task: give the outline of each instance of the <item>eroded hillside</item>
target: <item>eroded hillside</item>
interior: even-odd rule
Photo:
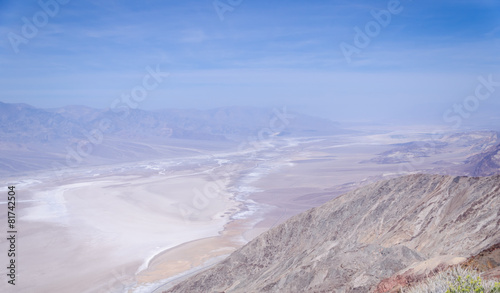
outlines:
[[[348,193],[323,205],[296,216],[256,238],[216,266],[177,285],[167,292],[367,292],[375,290],[380,281],[412,267],[431,269],[436,266],[456,263],[493,245],[500,242],[500,176],[486,177],[457,177],[433,175],[411,175],[373,184]]]

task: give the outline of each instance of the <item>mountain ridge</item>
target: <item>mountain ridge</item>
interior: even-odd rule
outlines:
[[[0,166],[0,173],[11,175],[30,171],[51,169],[53,165],[71,167],[75,161],[91,165],[119,163],[183,155],[197,155],[208,150],[234,149],[241,142],[263,141],[275,136],[295,137],[305,135],[312,136],[338,134],[348,132],[334,122],[297,113],[288,112],[286,108],[274,109],[243,107],[228,107],[209,110],[185,110],[176,109],[152,111],[137,109],[96,109],[84,106],[68,106],[59,108],[41,109],[25,104],[11,104],[0,102]]]
[[[119,111],[114,109],[97,109],[85,106],[74,105],[57,108],[44,109],[21,103],[11,104],[0,102],[0,121],[4,126],[0,134],[16,131],[23,132],[22,126],[39,127],[33,130],[42,132],[51,126],[54,130],[57,123],[68,123],[76,127],[85,128],[79,132],[88,131],[97,128],[100,121],[106,119],[111,121],[112,127],[108,131],[114,135],[135,125],[137,129],[132,129],[138,132],[148,131],[157,136],[164,136],[164,133],[152,133],[151,129],[169,127],[173,131],[169,135],[179,138],[184,137],[176,132],[190,132],[200,135],[197,139],[208,139],[212,136],[221,139],[233,139],[254,134],[262,129],[267,128],[274,132],[281,132],[286,128],[288,134],[294,135],[308,133],[313,135],[322,134],[342,133],[347,131],[340,128],[339,123],[323,118],[319,118],[294,112],[288,112],[287,108],[275,109],[237,106],[216,108],[208,110],[180,109],[164,109],[152,111],[137,109],[128,109]],[[34,124],[29,126],[27,121]]]
[[[321,206],[297,215],[280,225],[260,235],[216,266],[176,285],[167,292],[247,292],[370,292],[375,290],[379,282],[420,263],[438,259],[436,265],[459,258],[466,258],[500,242],[500,175],[483,178],[416,174],[375,183],[347,193]]]

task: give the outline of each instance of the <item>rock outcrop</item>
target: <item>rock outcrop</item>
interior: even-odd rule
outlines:
[[[466,165],[470,171],[468,172],[473,176],[488,176],[495,175],[500,173],[500,144],[492,146],[483,152],[479,154],[475,155],[471,157],[466,161]]]
[[[475,177],[456,177],[432,175],[411,175],[372,184],[348,193],[329,202],[320,207],[309,210],[264,233],[231,255],[221,263],[173,287],[168,292],[375,292],[389,292],[395,288],[388,283],[383,289],[379,283],[404,271],[424,269],[432,270],[443,263],[461,261],[482,251],[500,242],[500,176],[479,178]]]
[[[464,266],[480,271],[485,278],[500,279],[500,243],[497,244],[482,251],[480,253],[469,258],[463,265]]]

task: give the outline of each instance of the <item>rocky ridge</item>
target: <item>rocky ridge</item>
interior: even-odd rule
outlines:
[[[500,242],[500,176],[484,177],[458,177],[418,174],[393,179],[372,184],[348,193],[325,204],[296,216],[263,234],[236,251],[220,264],[177,285],[166,292],[379,292],[391,292],[397,284],[388,282],[381,286],[381,281],[413,269],[417,271],[430,271],[463,261]]]

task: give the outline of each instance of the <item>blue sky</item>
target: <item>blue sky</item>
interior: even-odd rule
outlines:
[[[146,109],[171,108],[209,108],[232,105],[269,106],[284,106],[336,120],[358,120],[415,116],[441,117],[445,110],[474,92],[478,77],[493,74],[495,80],[500,80],[500,0],[443,1],[299,1],[219,0],[219,9],[228,8],[221,20],[212,1],[177,1],[163,0],[127,1],[61,1],[50,0],[41,2],[52,3],[44,25],[43,11],[38,1],[0,1],[0,101],[28,103],[40,107],[54,107],[79,104],[100,108],[109,107],[116,98],[138,86],[147,73],[146,66],[170,73],[154,90],[149,91],[139,107]],[[368,23],[375,21],[372,12],[387,11],[390,4],[398,4],[398,13],[392,14],[388,24],[373,32],[369,44],[351,55],[351,62],[347,62],[341,48],[341,43],[353,45],[357,26],[364,32]],[[24,19],[31,23],[37,14],[40,27],[25,43],[11,40],[23,36]],[[500,105],[500,87],[497,93],[481,104],[482,109]]]

